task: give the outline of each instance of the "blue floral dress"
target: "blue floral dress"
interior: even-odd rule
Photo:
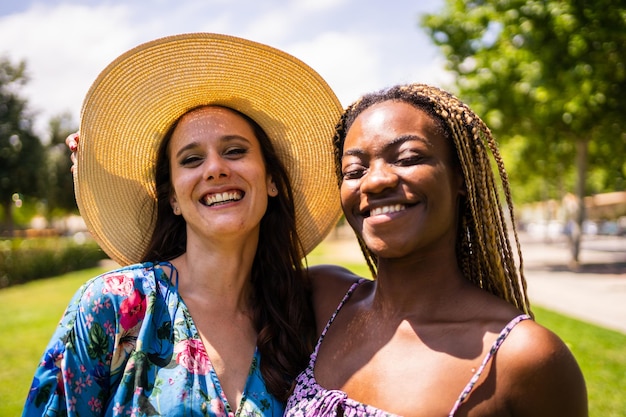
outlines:
[[[23,416],[191,416],[281,416],[285,406],[268,392],[260,372],[260,354],[255,351],[242,399],[236,410],[229,404],[188,310],[168,276],[177,273],[170,263],[157,264],[145,263],[130,266],[106,273],[91,280],[81,287],[72,299],[37,368],[25,406]]]

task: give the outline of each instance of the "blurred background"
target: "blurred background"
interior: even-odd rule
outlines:
[[[567,316],[538,308],[537,319],[565,339],[579,361],[588,382],[591,416],[626,416],[626,302],[626,39],[626,0],[425,0],[152,0],[3,0],[0,4],[0,315],[7,318],[0,322],[0,415],[18,415],[37,361],[65,305],[79,284],[112,265],[99,265],[106,257],[88,234],[76,208],[66,136],[78,129],[82,100],[100,71],[119,55],[141,43],[164,36],[188,32],[215,32],[247,38],[282,49],[309,64],[327,80],[345,107],[362,94],[401,83],[424,82],[447,89],[469,104],[491,129],[499,143],[513,193],[517,226],[522,240],[531,300]],[[340,262],[361,274],[368,274],[349,230],[343,224],[312,254],[309,263]]]
[[[405,82],[424,82],[448,89],[466,101],[491,127],[500,144],[511,182],[520,230],[548,239],[568,239],[572,265],[578,265],[581,239],[585,235],[622,235],[626,233],[626,134],[624,114],[626,109],[626,7],[609,0],[591,3],[575,1],[453,1],[449,0],[368,2],[353,0],[170,0],[126,2],[121,0],[51,1],[12,0],[0,4],[0,235],[4,237],[73,236],[83,240],[86,232],[75,207],[65,136],[78,129],[82,99],[99,72],[120,54],[141,43],[166,35],[199,31],[215,32],[244,37],[283,49],[313,66],[328,82],[345,106],[363,93]]]

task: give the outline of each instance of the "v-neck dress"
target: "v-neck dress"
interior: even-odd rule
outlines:
[[[326,389],[319,384],[315,378],[314,369],[320,347],[327,332],[338,313],[356,289],[364,280],[360,280],[352,285],[327,323],[310,358],[308,366],[297,378],[294,390],[287,402],[285,417],[393,417],[398,416],[364,403],[353,400],[343,391]],[[471,392],[486,366],[514,326],[521,321],[531,317],[524,314],[514,318],[504,327],[479,367],[457,399],[448,416],[453,417],[459,407]]]
[[[177,272],[170,263],[155,264],[145,263],[130,266],[106,273],[89,281],[78,290],[67,308],[36,370],[23,412],[23,416],[169,416],[282,416],[285,406],[268,392],[259,368],[261,359],[256,348],[243,395],[237,407],[229,403],[188,310],[177,290]]]

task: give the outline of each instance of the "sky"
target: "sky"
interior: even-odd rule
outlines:
[[[400,83],[423,82],[446,88],[451,78],[443,69],[443,57],[417,22],[422,13],[435,13],[444,5],[442,0],[135,0],[1,0],[0,5],[0,56],[6,57],[14,64],[25,60],[30,81],[21,91],[29,103],[29,109],[35,113],[35,132],[46,141],[49,118],[68,112],[78,126],[82,102],[91,84],[105,67],[118,56],[137,45],[164,36],[192,32],[213,32],[246,38],[281,49],[297,57],[315,69],[331,86],[345,107],[364,93]]]

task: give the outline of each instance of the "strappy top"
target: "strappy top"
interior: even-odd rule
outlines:
[[[292,416],[305,417],[334,417],[340,415],[347,417],[395,417],[396,415],[366,404],[353,400],[344,392],[340,390],[329,390],[319,385],[315,378],[314,371],[318,353],[323,340],[327,332],[338,313],[359,285],[367,280],[363,279],[355,283],[350,287],[326,325],[311,356],[307,368],[297,377],[294,391],[288,401],[285,413],[286,417]],[[530,315],[522,314],[510,321],[502,330],[483,360],[481,364],[459,396],[448,416],[453,417],[459,407],[471,392],[486,366],[497,351],[514,326],[523,320],[530,319]]]

